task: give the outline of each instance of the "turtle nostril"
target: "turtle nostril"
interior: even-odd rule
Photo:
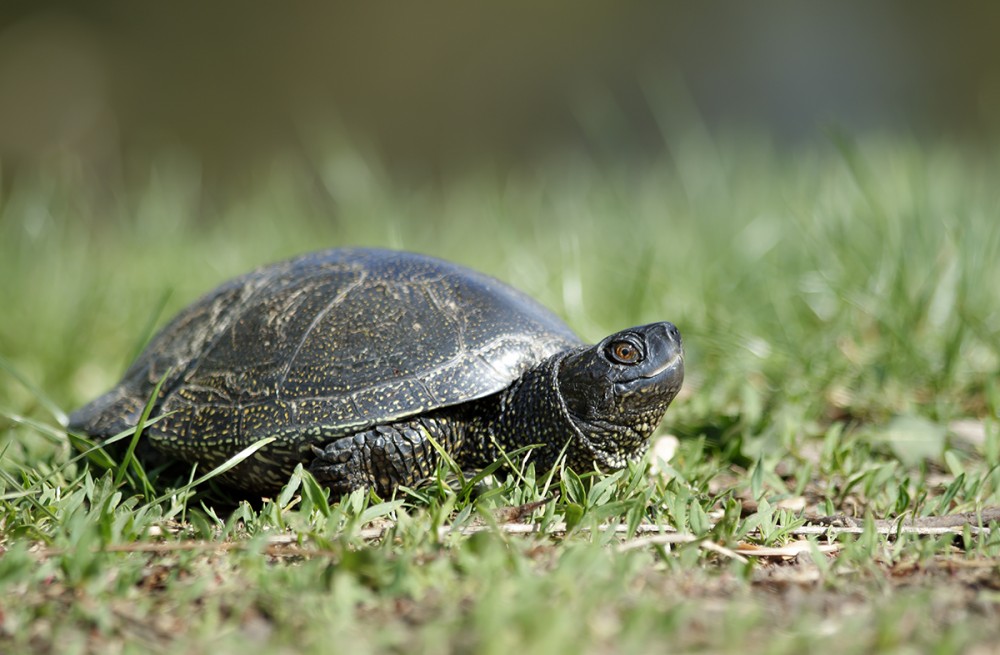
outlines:
[[[669,322],[665,322],[664,325],[668,335],[674,341],[678,344],[682,343],[681,342],[681,336],[679,331],[674,324]]]

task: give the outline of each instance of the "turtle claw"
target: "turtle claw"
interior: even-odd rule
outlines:
[[[338,465],[348,464],[353,460],[360,462],[361,452],[364,442],[358,442],[356,437],[349,436],[335,440],[321,448],[313,445],[311,449],[316,459],[315,462],[324,463],[329,465],[340,464]]]
[[[323,447],[310,446],[314,457],[308,468],[311,474],[322,484],[329,485],[334,495],[348,493],[355,489],[370,486],[370,480],[366,473],[365,459],[362,450],[351,436],[335,440]]]
[[[425,427],[418,424],[400,424],[380,425],[368,430],[334,440],[322,447],[311,447],[314,458],[308,469],[320,483],[329,485],[335,494],[351,491],[358,488],[375,488],[381,496],[389,496],[399,484],[412,485],[429,476],[436,461],[436,455],[425,438]]]

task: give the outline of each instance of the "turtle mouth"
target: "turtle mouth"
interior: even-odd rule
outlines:
[[[659,376],[665,372],[673,368],[683,362],[683,355],[680,351],[664,363],[655,369],[639,377],[643,379],[651,379]]]

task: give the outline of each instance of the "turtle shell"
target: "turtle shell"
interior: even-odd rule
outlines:
[[[578,337],[555,315],[529,297],[495,279],[454,264],[418,254],[374,249],[342,249],[315,253],[255,270],[225,284],[184,310],[157,335],[129,369],[118,386],[70,416],[70,429],[100,437],[111,436],[135,425],[156,384],[164,378],[155,413],[166,415],[147,429],[151,435],[165,437],[177,450],[198,452],[210,447],[220,459],[233,454],[236,446],[277,434],[336,436],[484,397],[504,389],[526,370],[555,353],[580,344]]]

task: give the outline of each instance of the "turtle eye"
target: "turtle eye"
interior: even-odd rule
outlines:
[[[623,340],[612,342],[607,348],[607,353],[610,359],[617,363],[626,364],[634,364],[639,363],[642,359],[642,353],[639,347],[629,341]]]

